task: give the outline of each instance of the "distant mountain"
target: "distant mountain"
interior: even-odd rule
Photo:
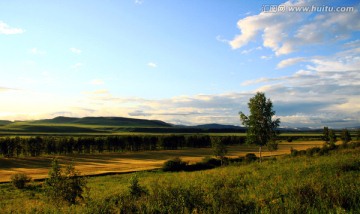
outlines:
[[[225,125],[219,124],[213,123],[215,124],[205,124],[201,125],[193,126],[194,128],[207,129],[228,129],[241,130],[245,130],[245,128],[243,127],[231,125]]]
[[[34,134],[38,133],[42,134],[63,133],[79,134],[84,133],[101,133],[112,134],[128,132],[159,133],[245,133],[247,129],[241,126],[217,124],[215,123],[190,126],[182,125],[175,125],[158,120],[153,120],[139,119],[120,117],[85,117],[81,118],[60,116],[52,119],[48,119],[28,121],[17,121],[13,122],[5,120],[0,120],[0,133],[18,133],[23,134],[27,133]],[[305,127],[294,128],[290,127],[283,127],[278,129],[281,133],[292,132],[321,132],[323,129],[313,129]],[[354,131],[357,128],[347,128]]]
[[[51,119],[39,120],[30,122],[33,124],[67,124],[90,125],[111,126],[134,127],[172,127],[172,125],[158,120],[151,120],[139,119],[119,117],[86,117],[82,118],[64,117],[60,116],[62,117],[58,117]]]

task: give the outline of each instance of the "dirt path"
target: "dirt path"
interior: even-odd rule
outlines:
[[[38,157],[16,158],[0,158],[0,182],[9,182],[12,174],[21,173],[19,172],[25,173],[35,179],[42,179],[47,177],[52,158],[57,157],[61,164],[68,164],[73,161],[76,169],[80,171],[82,175],[93,175],[111,173],[116,173],[138,171],[160,168],[165,161],[174,157],[180,157],[184,160],[192,163],[201,161],[203,157],[212,155],[212,148],[202,148],[198,149],[190,148],[192,149],[173,150],[151,151],[116,153],[92,154],[81,154],[61,156],[48,156]],[[279,149],[276,151],[271,153],[265,150],[263,153],[264,156],[288,154],[291,147],[299,150],[322,145],[323,141],[310,141],[308,142],[303,142],[283,143],[279,144]],[[228,148],[229,151],[227,156],[232,157],[244,156],[247,153],[258,153],[258,147],[243,145],[240,146],[232,146]]]

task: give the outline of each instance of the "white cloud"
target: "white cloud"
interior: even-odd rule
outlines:
[[[296,58],[291,58],[283,60],[282,61],[278,63],[277,67],[278,69],[283,68],[290,66],[291,66],[300,62],[302,62],[306,61],[306,58],[302,57],[294,57]]]
[[[147,67],[156,68],[157,66],[157,64],[153,62],[149,62],[147,65],[149,66]]]
[[[13,28],[9,26],[5,23],[2,21],[0,21],[0,34],[10,35],[11,34],[19,34],[24,33],[24,30],[20,28]]]
[[[268,60],[272,59],[273,56],[271,55],[267,56],[263,55],[264,56],[259,57],[264,60]]]
[[[89,84],[96,85],[103,85],[104,83],[104,81],[100,79],[94,79],[90,81]]]
[[[255,40],[260,35],[262,36],[263,46],[271,49],[278,55],[288,54],[297,50],[299,47],[304,46],[329,43],[349,38],[353,31],[360,31],[360,24],[358,20],[360,19],[360,14],[357,10],[353,12],[339,13],[335,13],[287,12],[269,13],[263,12],[257,15],[249,16],[238,21],[237,25],[241,32],[241,34],[237,35],[233,40],[229,42],[230,46],[234,49],[242,48],[250,42]],[[295,1],[288,1],[282,4],[288,8],[292,6],[308,6],[314,3],[312,0],[299,0]]]
[[[268,97],[272,99],[276,110],[281,119],[284,126],[306,126],[319,127],[327,125],[336,128],[357,126],[360,122],[360,96],[360,48],[354,48],[339,52],[331,56],[324,56],[310,57],[306,60],[293,58],[280,64],[280,67],[289,65],[301,61],[308,65],[306,70],[299,70],[292,75],[272,78],[261,78],[254,80],[245,81],[242,85],[263,84],[256,90],[265,92]]]
[[[144,1],[142,0],[134,0],[134,3],[139,5],[143,4]]]
[[[257,47],[245,50],[242,51],[241,54],[248,54],[252,52],[257,50],[261,50],[263,48],[260,46]]]
[[[81,54],[82,52],[82,50],[75,48],[70,48],[70,51],[73,53],[77,54]]]
[[[360,66],[360,47],[355,47],[357,48],[354,48],[339,52],[332,56],[326,57],[314,57],[311,61],[313,65],[308,65],[307,67],[308,69],[320,72],[336,72],[341,71],[346,72],[351,71],[355,71],[359,70]]]
[[[230,41],[221,37],[223,36],[218,35],[217,37],[216,35],[216,40],[223,43],[227,43]]]
[[[34,55],[42,55],[46,54],[46,51],[42,50],[40,50],[37,48],[32,48],[32,50],[31,48],[29,52]]]

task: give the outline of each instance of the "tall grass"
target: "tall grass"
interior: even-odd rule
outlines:
[[[133,175],[120,175],[89,178],[88,183],[89,189],[86,193],[85,202],[76,205],[59,208],[46,204],[41,185],[36,183],[22,191],[14,189],[8,184],[0,185],[0,210],[5,213],[49,213],[57,212],[64,213],[360,213],[360,162],[359,158],[360,148],[356,148],[333,151],[323,156],[316,156],[282,157],[261,163],[243,164],[227,166],[205,171],[168,173],[160,172],[147,172],[137,173],[138,187],[145,191],[135,197],[131,192],[131,184],[130,180]]]

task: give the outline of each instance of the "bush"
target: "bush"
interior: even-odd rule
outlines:
[[[31,177],[30,177],[23,173],[18,173],[11,176],[11,181],[14,187],[16,187],[18,189],[24,189],[27,183],[29,183],[31,181]]]
[[[185,170],[186,166],[187,166],[187,162],[182,161],[181,159],[177,157],[178,158],[174,158],[165,162],[162,167],[163,171],[168,171],[173,172]]]
[[[253,153],[247,153],[245,156],[245,161],[249,163],[252,162],[256,161],[258,159],[256,155]]]
[[[75,169],[73,165],[71,164],[66,168],[65,172],[66,173],[62,172],[60,165],[58,163],[57,159],[54,159],[52,163],[52,167],[49,172],[49,178],[45,180],[44,186],[46,194],[51,201],[57,204],[62,201],[67,202],[71,204],[75,204],[77,199],[83,199],[82,194],[83,190],[86,186],[86,182],[85,178],[79,176],[79,173]]]
[[[299,151],[295,149],[294,150],[292,146],[290,150],[291,153],[289,154],[293,157],[295,157],[299,155]]]
[[[313,155],[318,153],[322,150],[318,147],[314,147],[312,148],[306,149],[306,155],[309,156],[313,156]]]
[[[204,157],[202,161],[202,163],[207,164],[205,165],[210,165],[215,167],[217,166],[221,166],[221,160],[214,158],[208,157]]]

